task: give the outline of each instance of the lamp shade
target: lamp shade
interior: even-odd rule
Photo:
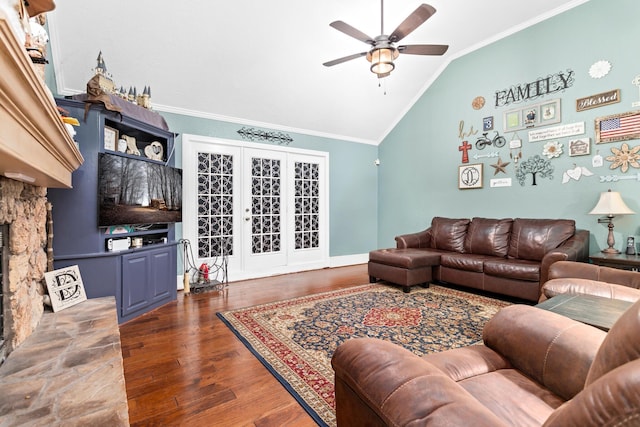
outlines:
[[[635,212],[630,209],[623,201],[620,193],[609,190],[606,192],[602,192],[596,206],[588,214],[601,215],[615,215],[634,214]]]

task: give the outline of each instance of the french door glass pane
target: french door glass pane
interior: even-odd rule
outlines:
[[[281,160],[273,159],[252,157],[251,164],[251,219],[252,223],[251,230],[251,242],[253,254],[280,252],[281,248]]]
[[[319,222],[320,205],[319,201],[320,191],[319,163],[295,162],[294,181],[295,225],[295,249],[300,249],[317,248],[319,245]]]
[[[233,255],[233,156],[213,153],[198,153],[198,189],[197,193],[198,201],[197,217],[198,221],[198,258],[210,258],[225,255]]]

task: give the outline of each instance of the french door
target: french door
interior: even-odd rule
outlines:
[[[263,144],[242,143],[192,135],[183,135],[183,171],[184,189],[183,236],[191,242],[197,266],[204,262],[210,263],[223,256],[227,256],[229,280],[234,280],[328,266],[328,202],[327,153],[267,146]]]

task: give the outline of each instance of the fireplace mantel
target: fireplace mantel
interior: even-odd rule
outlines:
[[[71,176],[73,171],[80,167],[84,160],[60,118],[55,102],[50,92],[38,76],[25,50],[18,40],[7,20],[5,12],[0,8],[0,97],[0,173],[10,178],[22,180],[36,186],[51,188],[72,188]]]

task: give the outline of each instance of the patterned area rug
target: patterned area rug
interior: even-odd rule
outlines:
[[[300,403],[320,426],[335,426],[334,374],[330,362],[333,353],[339,344],[350,338],[361,337],[374,337],[394,342],[419,355],[472,344],[481,340],[483,326],[499,309],[509,303],[431,284],[429,289],[414,287],[408,295],[399,288],[378,284],[371,284],[225,312],[216,313],[238,337]]]

